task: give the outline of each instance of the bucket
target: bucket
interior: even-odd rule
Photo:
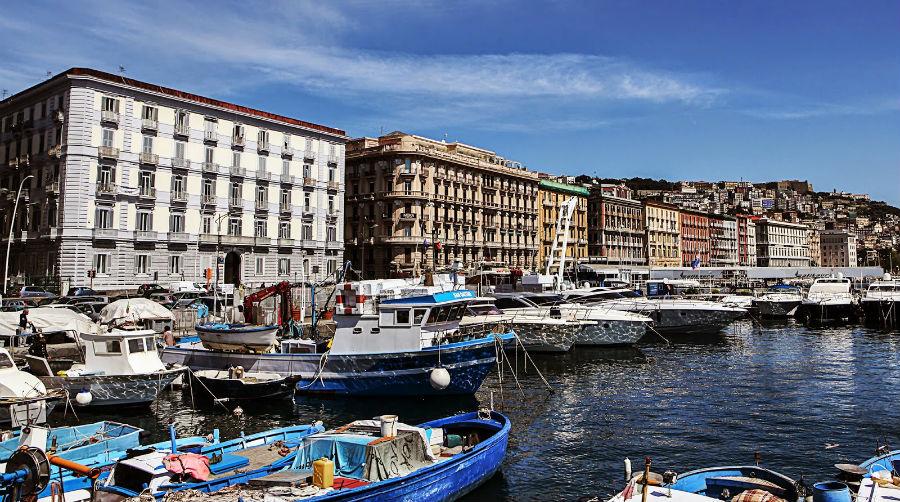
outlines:
[[[835,481],[818,482],[813,485],[813,502],[850,502],[851,498],[849,489],[847,485],[841,482]]]
[[[398,415],[383,415],[379,417],[381,424],[381,437],[393,437],[397,435],[397,427]]]

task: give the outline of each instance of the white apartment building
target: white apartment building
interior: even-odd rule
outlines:
[[[763,267],[808,267],[810,262],[809,254],[807,225],[798,224],[764,218],[756,220],[756,231],[757,265]]]
[[[710,232],[710,265],[722,267],[735,266],[739,265],[738,242],[738,223],[736,218],[729,216],[722,216],[714,215],[709,218]]]
[[[75,67],[0,102],[0,177],[4,254],[18,186],[25,181],[15,223],[10,256],[10,276],[32,283],[41,278],[64,285],[90,285],[99,289],[132,289],[143,283],[165,284],[177,280],[207,282],[207,275],[221,277],[221,282],[253,286],[283,280],[322,279],[340,266],[343,247],[343,180],[345,135],[343,131],[94,70]]]
[[[854,234],[837,230],[826,230],[819,233],[821,267],[850,267],[857,266],[856,237]]]

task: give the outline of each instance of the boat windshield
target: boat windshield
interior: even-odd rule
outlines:
[[[542,295],[538,296],[530,296],[526,298],[535,304],[535,305],[539,306],[554,305],[559,304],[564,302],[561,296],[555,295]]]
[[[430,324],[457,321],[461,320],[465,312],[466,305],[461,303],[459,304],[446,305],[438,307],[433,307],[430,312],[427,323]]]
[[[0,354],[0,369],[7,369],[14,368],[15,366],[12,360],[8,354]]]
[[[496,308],[496,306],[492,304],[482,304],[480,305],[470,305],[468,308],[469,313],[473,315],[479,316],[486,315],[498,315],[503,313],[500,309]]]

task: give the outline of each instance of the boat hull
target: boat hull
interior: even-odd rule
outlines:
[[[251,326],[229,329],[223,329],[207,327],[198,324],[195,329],[200,340],[205,347],[212,350],[225,350],[263,352],[269,350],[276,342],[278,326],[255,327]]]
[[[6,397],[0,398],[0,424],[10,424],[12,420],[11,413],[11,406],[16,405],[21,406],[28,405],[28,415],[32,418],[36,418],[42,415],[49,416],[59,403],[64,401],[67,398],[64,392],[51,392],[48,395],[29,398],[16,398]],[[45,411],[41,412],[40,407],[44,402]]]
[[[898,328],[898,312],[900,312],[900,300],[890,299],[881,299],[877,300],[871,299],[865,299],[861,302],[866,324],[872,326],[894,328]]]
[[[720,332],[734,321],[742,317],[745,313],[726,310],[701,310],[679,309],[659,309],[649,314],[654,321],[654,329],[663,334],[714,334]]]
[[[131,375],[99,375],[64,377],[59,376],[45,377],[40,377],[41,381],[49,388],[61,388],[66,390],[72,399],[73,405],[89,407],[116,406],[145,406],[151,404],[156,398],[161,390],[166,388],[172,381],[184,372],[180,369],[145,374]],[[88,389],[92,396],[91,402],[86,405],[79,404],[73,398],[84,389]]]
[[[856,315],[855,306],[850,302],[831,303],[821,302],[803,302],[797,310],[797,316],[805,322],[812,323],[825,323],[842,322],[852,320]]]
[[[198,343],[164,348],[160,358],[166,363],[180,364],[195,370],[225,370],[233,366],[241,366],[248,372],[269,372],[297,377],[296,391],[301,393],[375,396],[468,395],[475,394],[489,372],[496,364],[496,343],[504,343],[512,339],[512,334],[494,335],[476,340],[451,344],[410,352],[346,355],[264,353],[254,354],[205,350]],[[442,390],[433,389],[430,382],[431,371],[438,366],[446,367],[451,377],[449,386]]]
[[[611,320],[613,321],[597,321],[596,324],[590,324],[583,327],[576,335],[574,345],[577,346],[620,346],[633,345],[645,335],[647,328],[647,322],[627,321]]]
[[[800,300],[779,301],[755,300],[753,305],[757,310],[759,316],[769,318],[786,318],[791,316],[796,308],[801,304]]]
[[[518,323],[513,320],[510,324],[511,329],[516,333],[522,346],[529,352],[538,353],[560,353],[567,352],[571,349],[582,326],[576,323],[543,324],[539,323]]]
[[[194,373],[193,375],[212,396],[216,399],[239,400],[251,400],[285,396],[293,392],[295,382],[290,378],[284,378],[276,380],[251,383],[235,379],[221,378],[212,378]]]

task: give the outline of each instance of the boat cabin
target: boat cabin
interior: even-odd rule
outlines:
[[[152,330],[140,330],[130,331],[114,330],[107,334],[100,334],[82,335],[85,348],[85,362],[81,370],[90,373],[113,375],[123,375],[151,373],[166,370],[158,355],[157,346],[157,334]]]
[[[819,278],[815,280],[808,290],[808,297],[813,298],[819,296],[826,296],[849,295],[852,290],[852,285],[849,279],[841,277],[830,277],[828,278]]]
[[[879,299],[896,298],[900,297],[900,281],[896,280],[881,280],[870,284],[866,292],[866,298]]]
[[[340,316],[337,320],[338,324],[331,350],[331,354],[377,353],[390,352],[415,351],[453,341],[458,331],[459,323],[465,313],[467,305],[477,296],[471,290],[455,290],[427,295],[383,300],[377,304],[377,314],[349,316]]]

